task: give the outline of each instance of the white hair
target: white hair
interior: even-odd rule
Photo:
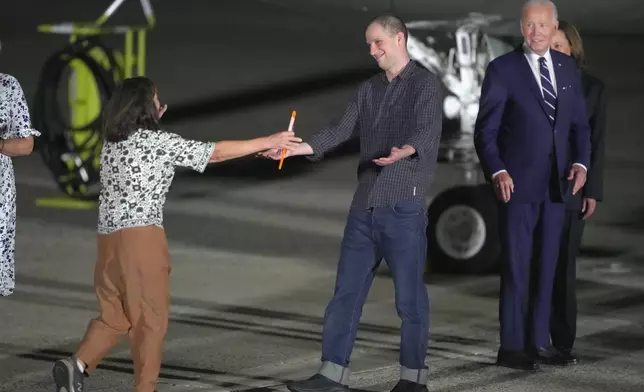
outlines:
[[[550,5],[552,9],[553,15],[553,22],[557,22],[558,20],[558,13],[557,8],[553,1],[549,0],[528,0],[524,5],[521,12],[525,12],[526,8],[530,7],[531,6],[539,6]]]

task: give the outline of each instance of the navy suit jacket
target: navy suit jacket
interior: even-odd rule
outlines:
[[[590,130],[587,118],[585,99],[580,80],[580,74],[573,58],[555,51],[550,50],[557,86],[557,101],[556,120],[553,126],[546,113],[546,105],[539,86],[521,47],[495,59],[488,65],[482,88],[479,111],[475,127],[475,146],[485,177],[491,181],[492,174],[505,169],[513,179],[515,189],[509,202],[536,202],[544,200],[549,187],[554,165],[561,199],[567,201],[572,181],[567,180],[571,162],[580,163],[590,170]]]

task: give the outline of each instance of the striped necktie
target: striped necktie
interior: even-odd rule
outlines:
[[[554,124],[556,116],[557,97],[555,91],[553,84],[550,79],[550,75],[546,61],[544,57],[539,57],[541,83],[544,100],[546,104],[547,114],[552,124]]]

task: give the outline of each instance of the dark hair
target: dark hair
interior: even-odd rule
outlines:
[[[145,77],[132,77],[124,80],[117,85],[112,95],[106,105],[103,112],[103,135],[106,140],[110,142],[118,142],[126,139],[134,132],[141,128],[144,129],[156,130],[160,129],[158,111],[154,102],[154,97],[157,91],[153,82],[149,79]]]
[[[408,35],[408,30],[404,22],[401,18],[391,14],[385,14],[373,18],[369,24],[377,23],[384,28],[383,29],[392,35],[402,32],[404,36],[405,43],[407,43]]]
[[[571,50],[571,54],[575,60],[579,68],[585,68],[586,60],[583,46],[583,42],[578,30],[574,25],[564,20],[559,20],[559,28],[564,34],[570,45]]]

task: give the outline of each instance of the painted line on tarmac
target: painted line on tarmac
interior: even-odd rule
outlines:
[[[256,224],[310,234],[339,238],[344,234],[345,220],[335,220],[301,214],[277,212],[262,208],[232,206],[232,205],[214,200],[175,201],[166,203],[165,212],[168,214],[173,213],[200,218],[221,219],[226,219]]]
[[[39,207],[62,209],[89,210],[97,208],[97,202],[91,201],[77,200],[69,197],[61,196],[60,197],[42,198],[37,198],[35,201],[35,205]]]
[[[197,383],[185,383],[159,388],[159,392],[188,392],[193,390],[226,392],[253,389],[260,389],[267,388],[279,390],[281,388],[286,389],[283,383],[276,380],[267,380],[266,378],[278,378],[285,380],[291,376],[299,377],[303,373],[311,375],[316,371],[320,363],[320,353],[316,353],[303,355],[287,361],[276,362],[245,369],[241,369],[238,373],[244,374],[226,375],[217,375],[212,384],[207,384],[203,382]],[[232,385],[236,386],[233,388],[223,388],[217,384]]]
[[[245,375],[216,376],[218,383],[238,383],[244,386],[262,385],[266,383],[266,379],[253,381],[252,377],[264,377],[283,372],[288,372],[310,366],[314,368],[319,362],[319,352],[314,354],[308,354],[291,360],[268,364],[240,370]],[[214,334],[208,338],[200,337],[187,338],[179,336],[173,339],[166,340],[164,347],[165,352],[171,351],[177,347],[185,351],[191,347],[202,346],[206,344],[211,347],[216,347],[218,342],[230,340],[249,331],[245,329]],[[24,284],[22,289],[25,293],[48,295],[54,295],[63,298],[67,297],[95,302],[95,295],[91,293],[68,292],[50,289]],[[6,381],[5,386],[41,378],[48,376],[51,371],[50,367],[46,369],[19,374]],[[181,305],[171,307],[171,320],[174,316],[199,315],[213,315],[213,312],[204,309]],[[274,319],[260,324],[259,328],[277,328],[284,325],[294,323],[279,319]],[[117,357],[129,353],[129,347],[122,350],[115,350],[110,353],[110,357]],[[184,388],[192,388],[196,386],[201,389],[205,386],[212,389],[212,385],[202,383],[198,385],[191,383]],[[13,357],[16,353],[5,355],[9,358]],[[28,351],[31,349],[26,347],[22,351]],[[233,325],[236,320],[229,320]],[[172,391],[179,390],[173,387]],[[178,389],[188,391],[189,389]],[[105,363],[110,363],[108,359]]]
[[[344,232],[345,220],[337,220],[315,217],[301,213],[289,213],[285,215],[283,212],[275,211],[262,207],[248,207],[234,206],[228,203],[208,198],[209,199],[192,199],[188,201],[170,200],[166,203],[164,210],[165,214],[180,214],[185,216],[217,220],[222,218],[231,220],[296,231],[310,234],[341,238]],[[45,183],[33,178],[21,178],[18,183],[30,186],[51,189],[53,184]],[[291,197],[297,197],[297,194],[287,194],[282,196],[287,200]],[[74,201],[69,201],[69,204],[74,204]],[[45,203],[44,199],[39,203]],[[49,207],[54,206],[50,202]]]

